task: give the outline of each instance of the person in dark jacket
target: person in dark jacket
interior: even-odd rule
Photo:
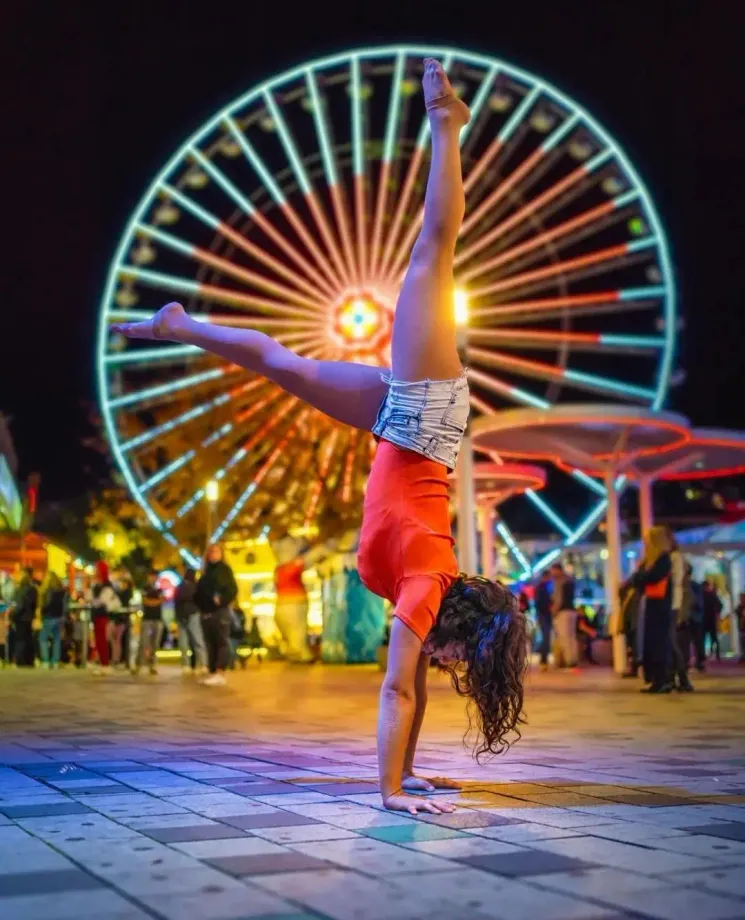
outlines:
[[[33,626],[38,600],[38,591],[32,576],[31,568],[22,570],[14,597],[11,609],[12,619],[15,632],[15,662],[20,667],[33,667],[35,662],[35,650],[33,630]]]
[[[644,624],[643,665],[645,680],[650,684],[641,692],[654,693],[669,693],[672,689],[669,677],[672,651],[670,641],[672,609],[671,561],[669,536],[666,527],[654,526],[644,535],[644,555],[639,569],[631,576],[630,583],[644,595]]]
[[[552,606],[551,575],[548,570],[544,570],[538,583],[535,587],[534,598],[536,615],[541,632],[541,641],[538,649],[540,656],[540,664],[541,670],[547,670],[549,654],[551,649],[552,625]]]
[[[216,543],[208,547],[203,573],[198,583],[194,599],[202,615],[202,623],[207,649],[210,675],[202,682],[209,686],[217,686],[225,684],[225,672],[230,662],[230,631],[231,623],[230,608],[238,593],[237,585],[231,568],[223,559],[222,547]]]
[[[723,606],[713,583],[707,579],[703,583],[703,642],[705,643],[707,636],[710,641],[709,656],[715,656],[717,661],[721,659],[719,640],[719,621]]]
[[[61,653],[62,627],[67,607],[67,594],[60,578],[50,570],[46,575],[40,590],[40,602],[42,621],[42,627],[40,637],[40,657],[45,667],[59,668]],[[51,643],[51,658],[50,655],[50,641]]]
[[[196,571],[192,568],[187,567],[184,572],[183,580],[176,589],[174,599],[175,618],[178,625],[178,640],[181,653],[182,674],[191,674],[192,670],[190,663],[190,651],[193,650],[195,671],[201,676],[206,670],[207,655],[199,608],[196,603],[195,598],[197,590]]]

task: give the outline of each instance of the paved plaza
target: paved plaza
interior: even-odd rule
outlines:
[[[505,756],[478,767],[463,748],[464,704],[435,673],[418,761],[421,772],[448,775],[463,781],[456,814],[413,818],[383,811],[378,794],[373,735],[380,673],[372,668],[251,666],[225,688],[203,689],[171,667],[155,679],[117,675],[97,679],[88,673],[0,670],[0,919],[5,920],[137,920],[238,920],[242,918],[361,920],[617,920],[623,916],[670,920],[734,920],[745,917],[745,674],[732,666],[701,677],[694,694],[644,697],[635,681],[621,681],[601,669],[575,674],[530,674],[524,738]]]

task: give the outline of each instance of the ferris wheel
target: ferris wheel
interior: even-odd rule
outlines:
[[[452,48],[392,46],[357,49],[303,64],[257,86],[218,112],[177,150],[147,189],[121,236],[101,302],[97,355],[100,401],[109,441],[125,480],[153,524],[189,560],[203,543],[207,482],[214,488],[210,537],[248,537],[310,526],[323,519],[357,520],[374,445],[371,437],[332,422],[262,378],[187,346],[147,344],[108,333],[110,322],[146,318],[167,300],[179,300],[199,319],[261,329],[303,356],[386,365],[396,296],[421,220],[430,142],[420,87],[423,56],[442,59],[457,93],[471,106],[472,120],[460,133],[467,208],[455,261],[457,293],[468,303],[468,358],[473,412],[492,413],[515,406],[545,407],[592,397],[660,408],[669,386],[676,338],[675,290],[665,235],[647,190],[622,149],[582,107],[545,81],[497,59]],[[557,512],[549,489],[509,500],[529,502],[563,543],[573,544],[605,511],[604,488],[578,471],[571,475],[581,492],[570,516]],[[509,501],[501,517],[505,531],[509,520]]]

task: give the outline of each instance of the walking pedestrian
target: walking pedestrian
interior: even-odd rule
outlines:
[[[230,661],[230,631],[231,623],[230,608],[238,593],[237,585],[231,567],[224,561],[222,547],[218,544],[213,544],[208,548],[203,573],[197,585],[195,601],[201,613],[204,636],[207,648],[208,665],[210,674],[202,682],[210,687],[226,684],[225,673]]]
[[[207,654],[199,609],[194,598],[197,590],[196,572],[193,568],[187,567],[184,572],[183,579],[176,589],[174,596],[175,617],[178,625],[178,641],[181,654],[182,673],[186,675],[191,674],[190,653],[193,649],[194,661],[194,670],[201,677],[206,670]]]
[[[40,605],[42,621],[42,627],[40,637],[40,657],[44,666],[48,668],[58,668],[61,656],[62,634],[62,629],[67,608],[67,593],[58,575],[49,569],[44,579],[40,591]]]
[[[140,626],[140,636],[134,675],[138,674],[143,664],[147,661],[151,675],[157,675],[157,651],[160,646],[163,624],[162,608],[164,596],[162,590],[157,586],[158,572],[151,570],[147,577],[147,586],[143,592],[143,614]]]
[[[15,637],[15,646],[14,650],[15,662],[19,667],[34,667],[35,661],[35,649],[33,627],[38,601],[38,591],[30,568],[23,568],[19,574],[15,593],[12,601],[11,614]]]
[[[640,567],[630,579],[635,588],[644,594],[644,613],[643,669],[645,680],[650,684],[641,692],[654,693],[669,693],[672,689],[669,677],[671,650],[670,636],[672,615],[672,599],[670,543],[667,528],[655,525],[644,534],[644,552]]]
[[[91,590],[91,615],[93,623],[95,652],[97,663],[93,670],[95,675],[104,675],[110,672],[109,626],[110,616],[120,610],[121,604],[110,580],[108,565],[102,560],[96,564],[94,579]]]
[[[555,651],[554,658],[558,667],[574,668],[577,664],[578,658],[577,629],[577,612],[575,608],[575,582],[560,563],[554,563],[551,567],[553,582],[553,598],[552,602],[553,624],[555,638],[554,647]]]
[[[552,630],[552,608],[551,575],[548,570],[544,570],[534,591],[534,600],[537,619],[541,634],[541,639],[538,649],[540,657],[540,669],[545,672],[548,668],[548,661],[551,648]]]
[[[708,657],[715,656],[717,661],[721,660],[719,638],[719,623],[723,605],[719,597],[714,583],[708,579],[703,582],[703,640],[705,649],[706,640],[709,639],[709,648]]]

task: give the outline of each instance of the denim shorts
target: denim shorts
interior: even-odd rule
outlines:
[[[451,470],[455,469],[459,450],[466,428],[469,412],[469,387],[465,372],[457,378],[442,380],[425,380],[413,382],[399,381],[392,378],[390,373],[381,377],[390,387],[379,409],[375,425],[372,430],[373,435],[441,463]]]

